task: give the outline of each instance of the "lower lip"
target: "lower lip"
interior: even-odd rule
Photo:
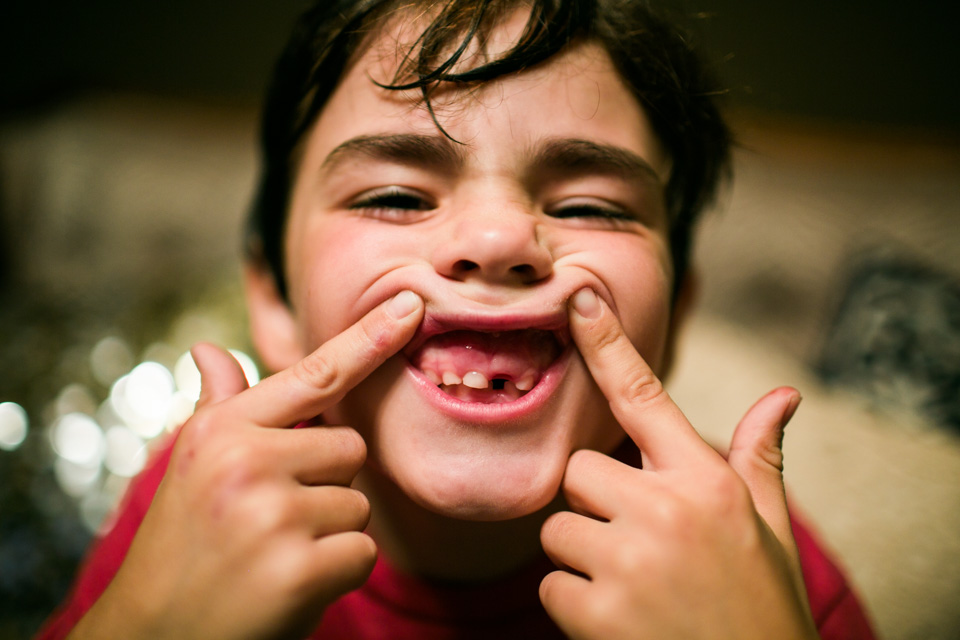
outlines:
[[[405,370],[432,406],[460,421],[482,424],[493,424],[509,422],[528,417],[535,413],[548,402],[559,386],[568,366],[572,352],[572,346],[568,346],[543,374],[534,388],[516,400],[504,403],[491,403],[471,402],[458,399],[444,392],[420,371],[408,363]]]

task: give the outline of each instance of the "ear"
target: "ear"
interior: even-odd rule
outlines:
[[[659,376],[661,380],[666,380],[671,372],[674,362],[678,338],[687,320],[690,316],[699,292],[699,274],[691,265],[686,272],[678,290],[673,305],[667,339],[665,347],[663,363]]]
[[[277,289],[273,274],[263,262],[255,260],[247,260],[244,264],[243,271],[246,300],[250,322],[251,338],[261,360],[270,372],[276,372],[290,367],[305,356],[302,348],[298,329],[293,310]]]

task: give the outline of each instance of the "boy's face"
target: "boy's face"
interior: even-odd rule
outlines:
[[[385,35],[352,68],[332,96],[305,141],[293,190],[285,245],[292,332],[255,321],[255,338],[267,362],[286,365],[292,352],[304,356],[394,294],[409,288],[426,300],[426,314],[417,337],[323,416],[326,422],[354,426],[368,442],[369,466],[384,474],[418,503],[447,516],[491,520],[518,517],[546,505],[557,493],[569,454],[582,447],[610,453],[624,437],[566,331],[568,299],[582,287],[591,287],[612,306],[638,349],[656,371],[662,367],[669,332],[672,271],[663,194],[670,166],[642,110],[599,46],[581,45],[528,72],[500,80],[468,93],[442,92],[433,99],[439,122],[460,145],[444,137],[416,95],[380,89],[372,80],[390,81],[396,60],[395,39]]]

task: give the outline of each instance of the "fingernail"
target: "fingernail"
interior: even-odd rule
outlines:
[[[418,309],[421,303],[421,298],[411,291],[407,290],[396,295],[388,304],[388,311],[397,319],[401,319],[406,317]]]
[[[583,288],[574,295],[571,300],[573,309],[580,315],[586,318],[594,319],[599,317],[601,310],[598,297],[592,289],[588,288]]]
[[[785,428],[795,414],[803,397],[798,394],[792,398],[784,412],[781,422],[781,428]]]

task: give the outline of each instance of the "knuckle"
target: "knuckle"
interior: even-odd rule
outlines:
[[[344,426],[326,427],[316,432],[318,454],[327,470],[340,479],[333,484],[349,484],[362,467],[367,457],[367,448],[363,437],[354,429]]]
[[[580,449],[573,453],[568,460],[566,472],[568,476],[579,476],[583,474],[589,474],[595,467],[601,454],[595,451],[587,449]]]
[[[553,542],[565,538],[570,527],[570,518],[571,514],[568,512],[557,512],[548,517],[541,528],[541,537],[543,542],[551,546]]]
[[[351,489],[348,490],[349,512],[353,517],[354,522],[351,528],[358,531],[365,528],[369,520],[371,509],[369,499],[361,491]]]
[[[713,513],[718,517],[724,518],[731,517],[747,512],[752,509],[752,498],[746,485],[734,472],[730,471],[715,475],[712,482],[707,485],[708,499]]]
[[[771,471],[783,473],[784,469],[784,454],[782,448],[774,444],[768,444],[761,446],[743,443],[734,443],[729,453],[730,458],[734,456],[741,460],[741,464],[747,464],[754,470],[761,473],[767,473]]]
[[[548,612],[552,612],[556,595],[556,590],[557,579],[560,575],[558,571],[552,571],[545,576],[541,581],[539,587],[539,597],[545,608]]]
[[[333,393],[338,389],[341,376],[341,372],[335,360],[325,353],[316,353],[300,361],[294,369],[295,375],[304,383],[324,395]]]
[[[599,633],[598,637],[606,637],[610,630],[611,621],[623,616],[621,605],[622,596],[614,590],[606,589],[589,597],[581,604],[584,618],[590,628],[596,629]]]
[[[678,498],[660,500],[653,509],[658,523],[669,535],[683,535],[691,529],[691,520],[690,511],[684,501]]]
[[[614,546],[613,553],[613,558],[616,568],[621,574],[630,576],[642,574],[648,562],[647,553],[644,549],[637,544],[630,541],[626,541]]]
[[[378,553],[376,544],[371,537],[361,532],[350,532],[338,535],[344,536],[344,544],[343,549],[344,559],[348,561],[344,572],[352,577],[352,588],[360,586],[373,569]]]
[[[373,570],[378,553],[376,544],[371,537],[360,531],[337,534],[341,539],[340,557],[332,561],[336,566],[335,590],[339,595],[360,587],[367,579]],[[330,568],[330,564],[325,563]]]
[[[341,460],[352,468],[359,469],[365,462],[367,455],[367,450],[366,443],[362,436],[354,429],[346,427],[341,430],[342,435],[339,439],[340,455]]]
[[[628,403],[634,405],[651,403],[665,396],[665,390],[659,378],[648,367],[633,366],[624,377],[620,396]]]
[[[234,469],[244,472],[251,471],[259,458],[259,454],[254,453],[254,448],[250,446],[245,442],[239,441],[232,441],[220,447],[217,456],[219,462],[218,467],[226,471]]]
[[[358,554],[364,565],[363,570],[367,575],[372,570],[378,555],[378,548],[372,537],[362,533],[358,535]]]
[[[235,511],[244,528],[249,532],[257,533],[265,537],[283,528],[288,519],[289,507],[285,503],[271,499],[267,496],[254,494],[236,502]]]
[[[596,349],[601,352],[616,348],[622,335],[622,330],[616,322],[599,323],[594,330],[594,344]]]
[[[211,452],[209,472],[210,480],[218,485],[225,491],[230,491],[254,484],[260,478],[263,465],[263,454],[256,446],[243,440],[233,440],[220,444],[216,450]]]
[[[216,413],[213,409],[207,408],[202,408],[197,410],[194,414],[183,426],[178,437],[178,443],[189,445],[192,448],[199,446],[210,440],[217,431],[218,421]]]
[[[782,474],[784,470],[784,457],[783,450],[778,446],[774,447],[760,447],[757,453],[760,459],[769,467]]]
[[[268,578],[267,582],[275,586],[276,590],[287,594],[287,599],[296,601],[310,599],[313,595],[317,588],[317,578],[307,569],[308,565],[304,560],[308,552],[303,544],[286,544],[274,546],[268,562],[264,563]]]

